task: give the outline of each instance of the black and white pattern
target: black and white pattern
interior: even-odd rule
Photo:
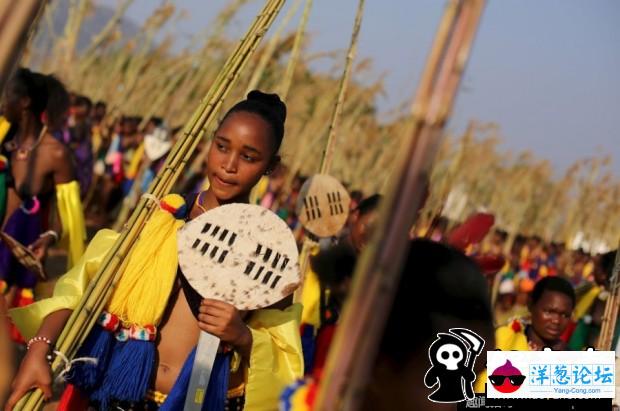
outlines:
[[[283,220],[270,211],[258,206],[238,204],[229,204],[212,210],[187,223],[178,233],[179,254],[179,264],[185,276],[192,286],[205,298],[213,298],[228,302],[240,309],[253,309],[271,305],[294,291],[300,281],[298,251],[293,234]]]
[[[340,191],[333,192],[327,193],[327,197],[330,211],[330,215],[333,216],[346,213],[342,203],[342,199]]]
[[[296,210],[300,221],[306,230],[318,237],[323,238],[337,235],[342,229],[346,223],[349,211],[350,202],[350,198],[346,190],[338,180],[328,175],[317,174],[307,180],[301,188]]]

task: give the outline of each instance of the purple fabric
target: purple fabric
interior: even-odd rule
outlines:
[[[70,135],[70,140],[68,144],[71,149],[75,159],[76,171],[80,188],[81,197],[83,198],[87,193],[91,183],[93,173],[94,159],[92,149],[92,134],[90,124],[86,123],[69,129]]]
[[[92,147],[89,141],[79,143],[74,149],[74,154],[76,161],[77,173],[80,189],[81,197],[85,197],[89,189],[92,180],[93,170],[93,161]]]
[[[42,231],[42,225],[41,210],[34,214],[28,215],[19,207],[11,216],[7,222],[4,231],[22,244],[28,246],[38,239]],[[33,288],[37,281],[37,275],[23,267],[15,258],[7,246],[2,242],[0,242],[0,279],[5,281],[9,287],[14,286],[22,288]],[[32,207],[31,201],[26,201],[26,207]]]

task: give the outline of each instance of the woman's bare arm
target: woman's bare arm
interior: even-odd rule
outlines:
[[[5,411],[11,411],[15,405],[26,393],[32,389],[37,388],[41,389],[46,399],[50,398],[52,394],[51,386],[52,382],[51,370],[47,358],[61,333],[72,311],[68,309],[62,309],[48,315],[44,320],[35,337],[41,337],[50,340],[51,346],[46,342],[42,340],[31,343],[30,347],[20,366],[17,374],[13,382],[11,394],[5,406]]]

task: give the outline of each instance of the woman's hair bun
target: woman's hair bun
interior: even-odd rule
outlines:
[[[286,105],[277,94],[271,94],[262,92],[258,90],[251,90],[248,94],[246,99],[235,104],[227,113],[224,117],[225,120],[231,114],[237,112],[248,112],[258,115],[266,121],[271,127],[273,132],[273,136],[275,140],[275,151],[277,152],[282,142],[284,135],[284,125],[287,113]]]
[[[270,107],[273,112],[278,116],[282,123],[284,123],[286,119],[287,111],[286,106],[277,94],[273,93],[265,93],[261,91],[257,90],[251,90],[247,96],[247,100],[252,101],[256,101]]]

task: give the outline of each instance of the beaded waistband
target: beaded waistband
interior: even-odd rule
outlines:
[[[116,315],[105,311],[101,313],[97,323],[106,330],[115,334],[116,339],[123,342],[130,339],[144,341],[155,341],[157,334],[157,328],[153,325],[140,326],[135,324],[129,325],[124,324],[120,318]]]

